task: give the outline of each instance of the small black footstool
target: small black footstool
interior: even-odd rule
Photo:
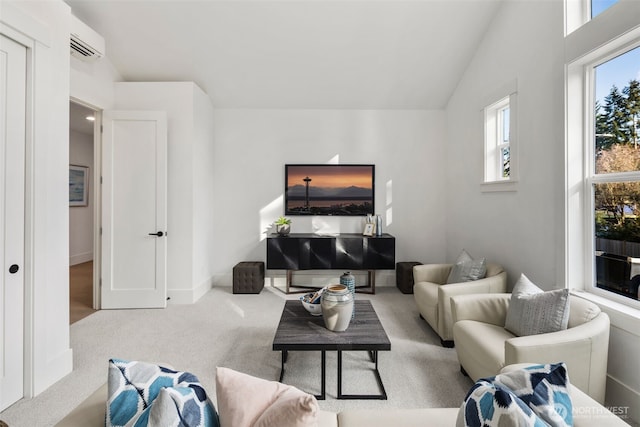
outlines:
[[[416,265],[420,265],[423,263],[417,262],[397,262],[396,265],[396,285],[401,292],[405,294],[413,294],[413,287],[414,283],[413,274],[413,267]]]
[[[259,294],[264,287],[265,269],[264,262],[240,262],[233,267],[233,294]]]

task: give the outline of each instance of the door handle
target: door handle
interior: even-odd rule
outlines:
[[[156,233],[149,233],[149,235],[154,236],[161,237],[165,234],[161,231],[160,231]]]
[[[10,274],[14,274],[18,272],[19,270],[19,266],[16,264],[14,264],[9,267],[9,272]]]

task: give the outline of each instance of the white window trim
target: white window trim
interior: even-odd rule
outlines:
[[[514,79],[497,90],[486,96],[482,112],[483,116],[483,121],[484,151],[483,149],[484,160],[483,179],[481,183],[481,192],[509,192],[518,190],[518,176],[519,172],[518,153],[518,109],[517,80]],[[491,156],[490,151],[496,149],[496,128],[497,124],[491,125],[490,121],[496,117],[495,113],[502,105],[507,103],[507,98],[510,111],[509,114],[509,126],[510,134],[509,138],[510,160],[510,177],[495,179],[497,172],[489,172],[489,168],[497,168],[495,154]]]
[[[593,68],[598,65],[640,44],[640,25],[627,23],[623,16],[631,13],[634,9],[629,10],[625,8],[637,6],[620,4],[624,7],[611,8],[606,18],[607,23],[600,22],[609,28],[614,27],[620,33],[616,36],[603,41],[601,32],[594,32],[590,25],[583,25],[566,38],[566,78],[565,101],[566,142],[565,149],[565,231],[564,242],[565,270],[561,273],[566,287],[582,291],[596,299],[609,301],[612,310],[619,310],[620,305],[627,307],[626,314],[632,313],[640,319],[640,302],[592,286],[595,275],[594,242],[595,225],[591,218],[594,207],[591,187],[593,183],[614,180],[625,180],[639,176],[635,172],[595,176],[591,173],[594,169],[593,112],[594,99],[593,90]],[[589,23],[596,24],[596,18]],[[622,24],[616,27],[613,23]]]

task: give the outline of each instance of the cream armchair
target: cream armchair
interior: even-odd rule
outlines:
[[[481,378],[496,375],[504,366],[521,363],[548,363],[565,362],[569,371],[571,383],[602,404],[605,396],[609,333],[609,318],[598,306],[575,295],[570,295],[570,311],[567,329],[556,332],[525,336],[515,336],[504,328],[511,294],[487,294],[485,295],[466,295],[453,297],[451,301],[454,324],[453,331],[457,355],[463,372],[475,381]]]
[[[460,283],[446,284],[447,279],[454,264],[433,264],[417,265],[413,267],[414,283],[414,296],[420,315],[440,337],[443,347],[453,347],[452,320],[450,300],[452,296],[458,295],[484,293],[506,293],[507,275],[503,268],[497,264],[487,263],[486,268],[486,277],[478,280]]]

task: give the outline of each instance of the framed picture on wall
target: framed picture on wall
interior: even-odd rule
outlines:
[[[88,186],[89,182],[88,178],[89,170],[88,166],[73,165],[69,165],[69,207],[82,206],[88,206]]]

